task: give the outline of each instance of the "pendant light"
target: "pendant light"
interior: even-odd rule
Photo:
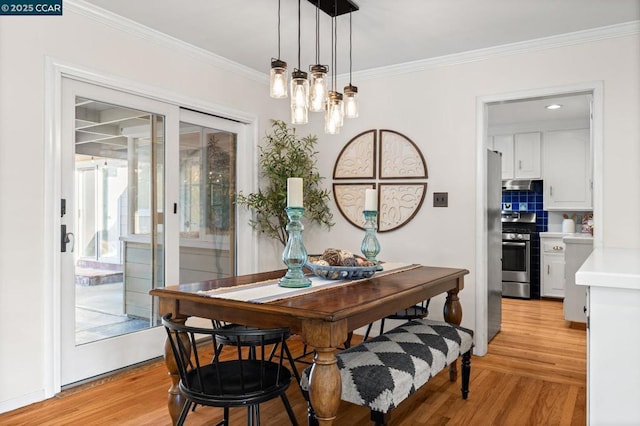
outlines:
[[[325,114],[325,133],[330,134],[338,134],[343,124],[343,116],[344,112],[343,105],[343,95],[335,90],[336,81],[337,61],[336,57],[337,55],[336,49],[337,43],[337,27],[335,13],[332,19],[332,29],[331,33],[332,39],[332,54],[331,52],[332,62],[331,66],[333,70],[331,87],[332,85],[332,89],[329,93]]]
[[[352,12],[349,12],[349,27],[350,31],[349,38],[349,85],[345,86],[344,91],[345,116],[348,118],[357,118],[359,113],[358,96],[358,88],[352,85],[351,79],[352,75]]]
[[[270,77],[270,96],[273,98],[285,98],[288,96],[287,91],[287,79],[288,81],[287,63],[280,59],[280,35],[281,13],[281,0],[278,0],[278,58],[276,59],[272,58],[271,62]]]
[[[313,112],[319,112],[324,111],[328,97],[327,79],[328,67],[320,64],[319,20],[320,13],[319,0],[317,0],[316,7],[316,64],[310,67],[311,75],[309,102],[309,109]]]
[[[298,67],[292,72],[291,87],[291,116],[292,124],[305,124],[308,122],[309,96],[309,83],[306,72],[300,70],[301,35],[301,0],[298,0]]]

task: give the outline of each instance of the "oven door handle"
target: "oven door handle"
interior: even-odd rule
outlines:
[[[502,244],[503,246],[520,247],[526,247],[526,242],[507,242],[503,241]]]

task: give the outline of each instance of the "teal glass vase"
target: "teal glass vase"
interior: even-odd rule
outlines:
[[[282,261],[287,267],[287,271],[284,277],[280,279],[278,286],[292,288],[299,288],[311,286],[311,280],[303,273],[302,269],[307,260],[307,252],[302,239],[302,232],[304,228],[301,221],[305,209],[301,207],[287,207],[286,210],[289,220],[286,229],[288,233],[288,240],[282,255]]]
[[[380,263],[377,259],[377,255],[379,254],[381,248],[378,240],[376,236],[377,220],[377,211],[370,211],[367,210],[363,211],[365,222],[364,221],[365,235],[361,245],[361,252],[366,258],[377,266],[376,270],[381,270],[383,269]]]

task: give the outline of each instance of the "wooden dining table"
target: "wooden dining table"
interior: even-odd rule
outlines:
[[[234,300],[216,296],[215,291],[226,291],[230,287],[237,287],[279,279],[285,274],[286,270],[281,270],[171,286],[151,290],[150,294],[159,298],[159,311],[161,315],[171,313],[174,318],[183,321],[192,316],[264,328],[271,327],[288,327],[292,333],[300,335],[304,343],[316,349],[310,379],[310,400],[320,425],[331,425],[336,416],[340,402],[341,380],[335,355],[350,332],[391,314],[443,293],[447,293],[443,310],[444,320],[458,326],[462,319],[462,310],[457,293],[464,288],[464,276],[470,271],[463,269],[415,265],[410,267],[394,273],[377,274],[367,279],[354,281],[308,293],[265,302]],[[168,405],[170,416],[175,424],[184,403],[184,398],[178,390],[179,375],[169,344],[165,344],[165,360],[172,382],[169,392]],[[450,373],[455,380],[456,369],[454,364]]]

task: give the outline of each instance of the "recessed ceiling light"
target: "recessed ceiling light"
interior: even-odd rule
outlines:
[[[553,110],[562,108],[562,105],[558,104],[557,104],[546,105],[546,109]]]

